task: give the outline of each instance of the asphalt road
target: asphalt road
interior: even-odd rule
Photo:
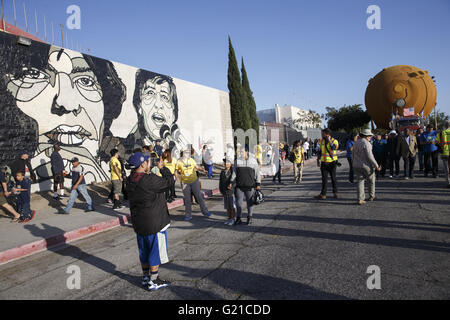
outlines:
[[[321,201],[311,199],[320,192],[320,171],[312,165],[305,169],[304,180],[301,185],[292,185],[292,175],[284,177],[285,186],[272,185],[270,180],[264,181],[265,203],[255,208],[254,225],[224,226],[226,216],[221,198],[217,196],[206,202],[213,215],[209,218],[204,218],[195,206],[194,219],[189,222],[183,221],[183,208],[172,211],[173,223],[168,232],[170,262],[160,268],[160,276],[172,282],[171,286],[156,292],[148,292],[140,286],[141,272],[137,252],[135,235],[131,226],[123,226],[56,249],[31,256],[0,267],[0,299],[230,299],[450,299],[450,190],[446,189],[443,178],[436,179],[419,177],[413,180],[396,180],[384,179],[377,182],[377,201],[357,207],[355,186],[346,181],[347,169],[345,165],[339,169],[340,198]],[[71,265],[80,268],[81,289],[68,289],[67,282]],[[379,266],[380,289],[368,289],[367,283],[372,274],[367,273],[368,266]]]

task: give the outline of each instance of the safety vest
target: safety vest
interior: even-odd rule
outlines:
[[[337,151],[339,145],[337,140],[333,138],[331,138],[330,143],[335,145],[335,150],[331,149],[330,145],[327,145],[326,139],[322,139],[321,143],[320,144],[321,158],[321,162],[328,163],[330,163],[338,160]]]
[[[450,154],[450,129],[448,129],[443,131],[439,134],[437,136],[436,142],[440,144],[441,144],[443,150],[441,154],[441,155],[445,156],[449,156]],[[441,142],[441,138],[442,136],[442,140]]]

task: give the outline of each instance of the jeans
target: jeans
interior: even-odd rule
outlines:
[[[87,191],[87,188],[85,184],[80,184],[74,191],[72,188],[70,195],[68,203],[64,210],[66,213],[70,213],[70,211],[72,208],[77,198],[79,193],[81,193],[88,205],[88,210],[93,210],[93,204],[92,200]]]
[[[303,171],[303,163],[295,163],[294,166],[294,183],[296,183],[302,181]]]
[[[420,171],[423,171],[424,169],[424,152],[422,151],[418,151],[419,168]]]
[[[442,155],[441,157],[443,164],[444,172],[444,176],[447,180],[448,185],[450,185],[450,157]]]
[[[429,175],[427,174],[431,171],[434,177],[435,176],[436,176],[438,172],[438,151],[433,151],[435,152],[425,152],[424,157],[425,175]]]
[[[188,218],[192,216],[192,202],[191,193],[193,193],[196,200],[200,206],[202,212],[205,216],[208,212],[208,210],[205,203],[203,196],[201,192],[199,179],[197,179],[197,180],[189,184],[182,183],[182,189],[184,197],[185,211],[185,216]]]
[[[208,167],[208,178],[212,178],[213,176],[213,165],[207,165]]]
[[[393,176],[394,174],[394,164],[395,166],[395,175],[399,175],[399,170],[400,172],[399,165],[399,161],[400,159],[396,156],[390,156],[389,159],[390,171],[390,175]]]
[[[322,188],[321,195],[325,197],[327,192],[328,174],[330,174],[332,185],[334,195],[335,193],[336,195],[338,191],[337,187],[336,172],[336,165],[334,162],[328,163],[322,162],[321,165],[322,185]]]
[[[281,174],[282,166],[281,161],[280,159],[277,172],[273,178],[273,182],[275,182],[278,177],[278,182],[281,183]]]
[[[416,157],[411,155],[407,157],[403,157],[404,165],[404,176],[407,177],[413,178],[414,176],[414,169]]]
[[[384,154],[378,154],[374,156],[379,166],[382,168],[380,173],[382,177],[384,177],[386,172],[386,155]],[[376,175],[377,177],[379,174],[377,170]]]
[[[362,167],[364,168],[354,168],[356,177],[357,179],[357,196],[358,200],[363,201],[365,200],[365,182],[367,179],[369,192],[369,197],[374,198],[375,198],[375,185],[376,179],[375,170],[372,168],[366,167]]]
[[[244,191],[239,188],[236,188],[235,192],[236,200],[236,216],[237,218],[241,218],[242,214],[242,206],[244,197],[244,195],[246,200],[247,204],[248,217],[252,217],[253,211],[253,205],[254,205],[253,201],[253,197],[254,189],[253,189],[249,191]]]
[[[17,212],[21,214],[22,216],[27,217],[31,217],[31,215],[30,202],[28,202],[24,203],[18,200],[17,203]]]
[[[354,181],[354,173],[353,162],[352,158],[347,157],[349,158],[347,158],[349,165],[349,180],[352,184]]]

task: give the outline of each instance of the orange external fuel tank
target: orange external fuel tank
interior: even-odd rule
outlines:
[[[398,115],[401,117],[405,115],[404,111],[414,107],[414,115],[423,115],[424,119],[431,113],[436,104],[437,91],[434,81],[426,71],[413,66],[399,65],[383,69],[383,70],[370,80],[365,95],[365,104],[368,112],[378,128],[389,129],[389,123],[392,116]]]

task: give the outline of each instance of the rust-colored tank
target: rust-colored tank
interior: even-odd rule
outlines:
[[[423,118],[427,117],[435,107],[436,103],[437,90],[434,82],[427,71],[412,66],[402,65],[398,65],[384,69],[373,78],[369,80],[369,84],[366,90],[365,97],[365,104],[368,112],[378,128],[389,129],[389,122],[392,115],[408,116],[408,109],[414,107],[414,115],[419,115],[423,112]]]

